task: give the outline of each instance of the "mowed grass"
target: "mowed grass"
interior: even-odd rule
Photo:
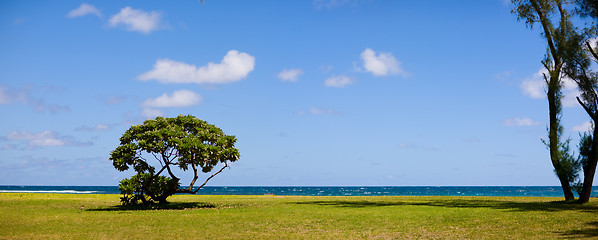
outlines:
[[[0,239],[252,239],[502,239],[598,238],[598,199],[591,199],[590,203],[583,205],[565,203],[559,198],[506,197],[316,197],[290,196],[172,196],[170,205],[145,208],[124,208],[119,205],[119,195],[30,194],[24,193],[0,193]]]

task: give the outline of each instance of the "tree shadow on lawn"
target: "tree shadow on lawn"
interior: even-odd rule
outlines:
[[[504,201],[496,200],[457,199],[455,200],[432,200],[410,201],[367,201],[363,200],[355,201],[350,201],[342,200],[295,202],[295,204],[315,205],[348,208],[386,207],[391,206],[422,206],[435,207],[458,208],[487,208],[518,212],[531,211],[548,212],[571,211],[577,211],[598,214],[598,205],[594,204],[587,204],[583,205],[573,202],[558,201],[546,202],[517,202],[505,200]],[[588,222],[586,226],[582,226],[581,230],[572,230],[560,233],[563,237],[576,238],[586,238],[598,236],[598,222]]]
[[[438,200],[398,201],[369,201],[365,200],[353,201],[341,200],[319,201],[315,201],[295,202],[295,204],[302,204],[354,208],[375,207],[398,206],[425,206],[438,207],[461,208],[489,208],[513,211],[536,211],[553,212],[573,210],[594,213],[598,213],[598,205],[583,205],[571,202],[558,201],[546,202],[520,202],[493,200],[459,199],[453,200]]]
[[[589,222],[588,224],[587,222],[588,227],[583,228],[585,229],[577,230],[573,230],[567,231],[561,234],[562,235],[566,237],[573,238],[589,238],[598,236],[598,222]]]
[[[84,211],[136,211],[159,210],[180,210],[197,209],[216,208],[216,205],[208,203],[196,202],[169,202],[171,203],[161,204],[139,205],[117,205],[108,207],[91,209],[87,209]]]

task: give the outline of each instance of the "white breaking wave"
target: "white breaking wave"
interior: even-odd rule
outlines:
[[[0,190],[0,193],[60,193],[79,194],[87,194],[96,193],[99,191],[85,191],[67,190]]]

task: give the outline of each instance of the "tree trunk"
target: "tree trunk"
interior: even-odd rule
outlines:
[[[560,180],[563,191],[565,198],[566,201],[570,201],[574,200],[575,197],[574,197],[572,189],[567,179],[560,176],[559,175],[559,180]]]
[[[561,133],[560,118],[561,110],[560,103],[561,99],[558,93],[560,91],[558,81],[558,75],[556,76],[550,76],[550,80],[547,85],[548,89],[547,94],[549,109],[549,140],[548,144],[550,153],[551,161],[559,179],[564,193],[565,200],[569,201],[574,200],[573,192],[569,182],[566,176],[563,176],[562,172],[561,158],[559,142],[560,138],[559,134]]]
[[[598,160],[598,129],[595,125],[593,132],[592,145],[591,151],[588,157],[587,162],[583,167],[584,173],[584,179],[582,189],[578,201],[581,203],[586,203],[588,202],[592,192],[592,187],[596,169]]]

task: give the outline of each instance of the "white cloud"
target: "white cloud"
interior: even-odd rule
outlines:
[[[195,105],[201,102],[202,97],[194,92],[189,90],[177,90],[170,96],[165,93],[159,97],[154,99],[147,99],[141,104],[146,107],[153,108],[181,107],[186,107],[190,106]]]
[[[300,69],[288,69],[288,71],[285,67],[278,75],[278,78],[283,81],[295,82],[299,80],[299,76],[303,75],[305,73]]]
[[[375,76],[400,75],[407,77],[406,73],[400,66],[400,62],[396,60],[394,56],[390,52],[386,53],[380,53],[377,55],[371,48],[366,48],[361,54],[361,58],[363,62],[363,66],[366,70],[366,71],[370,72]]]
[[[545,92],[545,82],[542,75],[543,71],[541,70],[534,74],[532,78],[528,78],[523,81],[520,86],[523,92],[523,94],[533,99],[542,99],[546,97]]]
[[[159,116],[164,116],[164,113],[161,111],[156,109],[146,108],[142,111],[141,115],[144,117],[149,118],[155,118]]]
[[[37,133],[33,133],[26,131],[14,131],[10,133],[5,137],[8,140],[25,141],[29,147],[50,146],[63,146],[70,145],[87,146],[92,144],[89,142],[79,142],[74,140],[72,136],[61,136],[57,133],[52,131],[45,131]]]
[[[546,69],[542,68],[531,77],[526,79],[521,83],[520,87],[522,90],[524,95],[529,97],[533,99],[546,99],[545,85],[546,85],[544,77],[545,73],[548,77],[548,73]],[[573,107],[578,105],[576,97],[580,95],[578,90],[577,85],[573,80],[567,77],[563,77],[562,81],[563,89],[562,87],[563,95],[562,102],[563,106],[568,107]]]
[[[99,17],[101,17],[101,13],[95,6],[84,3],[82,3],[79,7],[71,11],[67,14],[67,17],[71,18],[84,16],[89,14],[93,14]]]
[[[125,25],[129,31],[138,31],[147,34],[159,28],[159,23],[161,19],[161,15],[157,12],[153,11],[149,13],[141,10],[135,9],[130,8],[132,7],[126,7],[121,9],[119,13],[111,17],[109,21],[110,26],[114,27],[120,25]]]
[[[592,122],[588,121],[573,127],[573,130],[579,132],[589,132],[593,130],[593,126]]]
[[[506,119],[502,123],[506,126],[515,126],[519,127],[520,126],[533,126],[538,125],[541,123],[539,122],[533,121],[532,119],[526,117],[522,118],[518,118]]]
[[[353,83],[354,81],[353,79],[345,76],[340,75],[338,76],[334,76],[329,78],[325,80],[325,86],[332,87],[336,87],[340,88]]]
[[[167,59],[158,59],[151,70],[137,77],[140,81],[156,80],[163,83],[200,83],[218,84],[238,81],[246,77],[250,72],[254,70],[255,62],[255,58],[247,53],[239,52],[235,50],[229,50],[220,63],[208,63],[207,66],[198,67],[188,64]]]

